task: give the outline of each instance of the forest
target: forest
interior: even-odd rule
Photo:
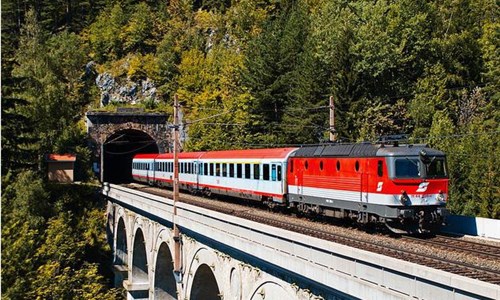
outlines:
[[[2,5],[1,61],[2,225],[2,296],[8,299],[43,298],[119,298],[117,290],[110,289],[105,263],[111,254],[105,240],[103,202],[95,195],[98,184],[90,168],[91,152],[87,145],[84,113],[90,110],[113,110],[121,106],[132,106],[171,114],[175,94],[182,103],[183,121],[187,132],[183,150],[201,150],[272,147],[325,143],[329,141],[329,97],[334,96],[338,142],[376,142],[380,137],[397,134],[405,137],[406,142],[428,144],[447,153],[450,186],[448,206],[452,213],[500,219],[500,155],[498,150],[500,129],[500,11],[496,0],[380,0],[362,1],[334,0],[167,0],[163,1],[107,0],[3,0]],[[81,186],[52,185],[46,182],[43,156],[49,153],[76,153]],[[126,87],[132,83],[145,82],[154,87],[154,92],[128,104],[112,95],[104,100],[100,80],[106,76]]]

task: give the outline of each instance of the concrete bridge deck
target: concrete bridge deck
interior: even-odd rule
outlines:
[[[442,299],[500,299],[500,286],[487,283],[408,262],[357,249],[204,209],[183,203],[177,203],[177,223],[181,228],[183,241],[182,260],[184,276],[176,291],[184,299],[208,299],[195,290],[201,288],[196,279],[203,265],[208,265],[213,273],[219,298],[228,299]],[[158,281],[159,273],[160,249],[162,244],[173,245],[171,230],[173,217],[173,201],[157,196],[111,184],[104,187],[103,194],[109,198],[108,212],[114,243],[115,256],[120,256],[121,260],[114,259],[124,275],[124,285],[128,290],[128,298],[175,299],[173,292],[167,293]],[[133,257],[144,251],[147,268],[140,277],[135,270],[139,261]],[[135,241],[139,231],[144,237],[144,248],[138,252]],[[120,219],[126,232],[126,247],[120,245]]]

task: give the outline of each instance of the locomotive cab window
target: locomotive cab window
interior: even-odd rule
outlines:
[[[444,157],[435,157],[431,158],[429,163],[425,164],[426,177],[431,178],[443,178],[447,177],[447,172],[446,168],[445,159]]]
[[[336,170],[339,171],[340,171],[341,166],[340,161],[337,161],[336,164]]]
[[[377,164],[377,173],[379,177],[382,177],[383,175],[383,161],[381,161],[379,160]]]
[[[358,172],[359,170],[359,165],[360,167],[359,162],[360,161],[356,161],[355,164],[355,171]]]
[[[395,161],[395,177],[398,178],[420,178],[421,176],[421,163],[419,159],[415,157],[407,157],[403,158],[397,158]]]

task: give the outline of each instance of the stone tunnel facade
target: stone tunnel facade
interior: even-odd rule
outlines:
[[[100,156],[101,147],[113,134],[122,130],[137,130],[145,133],[155,140],[161,154],[169,151],[169,147],[172,143],[171,134],[169,127],[167,114],[163,113],[149,113],[138,111],[120,111],[116,112],[86,112],[87,128],[87,132],[91,142],[93,150],[96,156]]]

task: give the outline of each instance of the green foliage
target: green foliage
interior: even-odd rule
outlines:
[[[3,202],[5,210],[9,213],[9,217],[15,220],[26,220],[32,224],[34,228],[39,228],[50,214],[50,206],[49,204],[50,194],[47,190],[44,182],[36,172],[29,170],[17,174],[14,182],[10,184],[6,187]]]
[[[14,179],[3,178],[3,184],[7,184],[2,197],[2,287],[3,285],[2,297],[9,299],[42,298],[85,299],[118,299],[117,290],[109,288],[109,283],[100,271],[98,265],[108,261],[110,249],[106,242],[104,227],[105,222],[102,208],[97,200],[95,186],[79,185],[45,185],[35,172],[28,171],[18,174]]]
[[[94,23],[89,27],[89,31],[87,39],[89,43],[91,50],[90,56],[98,62],[103,62],[109,59],[115,59],[120,58],[123,52],[122,30],[126,23],[128,17],[123,10],[120,4],[116,4],[110,9],[106,9],[99,15]]]
[[[2,217],[2,233],[1,237],[2,247],[2,254],[1,259],[2,267],[1,271],[2,297],[6,299],[24,299],[28,298],[28,292],[31,287],[30,277],[34,272],[36,268],[36,264],[35,255],[40,243],[38,230],[32,228],[31,224],[26,218],[5,222],[4,216],[6,208],[2,205],[3,210]]]
[[[127,52],[130,51],[147,50],[146,46],[152,42],[147,39],[151,37],[153,26],[154,19],[152,17],[152,12],[149,6],[144,2],[140,2],[134,6],[134,11],[133,11],[127,24],[121,34],[123,41],[124,41],[123,50]]]

